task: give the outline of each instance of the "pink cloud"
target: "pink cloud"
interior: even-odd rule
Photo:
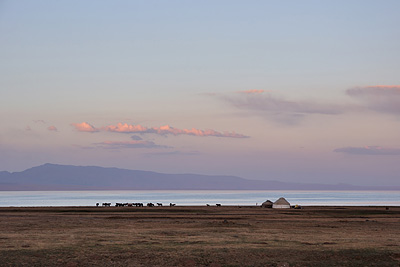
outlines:
[[[157,127],[148,127],[140,125],[135,125],[124,123],[118,123],[115,125],[110,125],[100,128],[96,128],[88,123],[84,122],[82,123],[72,123],[76,130],[83,132],[93,132],[106,131],[120,133],[133,133],[148,134],[171,135],[186,135],[207,137],[208,136],[220,137],[235,138],[247,138],[248,136],[234,132],[226,132],[228,131],[220,132],[211,129],[203,130],[198,129],[194,128],[190,129],[180,129],[172,127],[168,125]]]
[[[49,126],[47,129],[47,130],[52,131],[53,131],[57,132],[58,130],[55,126],[51,125],[53,126]]]
[[[204,137],[209,136],[219,137],[238,138],[245,138],[249,136],[247,136],[233,132],[219,132],[211,129],[203,130],[198,129],[194,128],[190,129],[180,129],[176,128],[166,125],[158,127],[154,127],[150,128],[140,125],[132,125],[119,123],[116,125],[110,125],[103,128],[104,130],[112,132],[125,133],[145,133],[149,134],[150,133],[162,135],[185,135],[200,136]]]
[[[70,125],[74,126],[77,131],[84,132],[98,132],[99,130],[90,124],[86,122],[81,122],[83,123],[73,123]]]
[[[112,132],[127,133],[143,133],[149,130],[147,129],[149,128],[139,125],[130,125],[126,123],[122,124],[123,123],[119,123],[116,125],[110,125],[102,128],[104,129],[104,130]]]
[[[243,138],[247,137],[247,136],[233,132],[223,132],[223,133],[210,129],[206,130],[202,130],[194,128],[190,129],[179,129],[168,126],[170,125],[166,125],[158,128],[152,128],[152,130],[162,135],[168,134],[179,135],[186,135],[201,136],[205,137],[206,136],[223,137],[238,138]]]

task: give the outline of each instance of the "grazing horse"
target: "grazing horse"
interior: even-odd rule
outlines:
[[[147,206],[150,207],[154,207],[154,204],[152,203],[147,203]]]
[[[162,203],[157,203],[158,206],[163,206]]]
[[[111,203],[102,203],[102,206],[107,207],[107,206],[110,207],[111,205]]]
[[[171,207],[176,205],[177,204],[171,203],[170,204]]]
[[[205,205],[208,207],[211,205],[207,204]]]
[[[221,207],[221,204],[216,204],[217,207]]]

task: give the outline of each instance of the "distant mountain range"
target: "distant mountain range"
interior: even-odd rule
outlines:
[[[132,170],[91,166],[78,166],[49,164],[45,164],[40,166],[34,167],[21,172],[0,172],[0,191],[13,190],[96,190],[400,190],[400,186],[395,187],[391,186],[358,186],[347,184],[337,184],[333,185],[325,184],[297,183],[290,183],[275,181],[250,180],[234,176],[210,175],[186,174],[167,174],[148,171]]]

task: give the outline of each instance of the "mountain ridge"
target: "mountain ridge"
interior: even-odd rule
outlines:
[[[88,166],[63,165],[58,164],[47,163],[42,165],[33,167],[20,172],[14,172],[0,171],[0,191],[17,190],[35,191],[40,190],[44,191],[51,190],[400,190],[400,186],[359,186],[347,184],[329,184],[295,183],[283,182],[271,180],[267,181],[257,180],[250,180],[236,176],[226,175],[207,175],[186,173],[184,174],[169,174],[150,171],[124,169],[112,167]]]

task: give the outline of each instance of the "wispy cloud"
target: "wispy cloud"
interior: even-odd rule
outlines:
[[[347,90],[346,93],[350,96],[362,102],[362,104],[367,108],[379,112],[392,113],[396,114],[400,114],[400,85],[375,85],[377,86],[358,87],[352,88]]]
[[[58,130],[53,124],[51,127],[50,125],[47,129],[47,130],[57,132]]]
[[[322,104],[310,101],[295,101],[289,100],[282,98],[277,97],[270,94],[266,95],[253,94],[249,94],[244,97],[226,96],[224,98],[225,100],[240,109],[254,110],[268,112],[272,113],[276,113],[319,114],[339,114],[343,112],[340,106],[331,104]]]
[[[364,155],[400,155],[400,149],[398,148],[386,148],[378,146],[367,146],[363,147],[346,147],[335,149],[334,152],[345,153],[345,154]]]
[[[284,124],[296,124],[307,115],[313,114],[332,115],[340,114],[344,112],[344,107],[340,105],[319,103],[314,101],[296,100],[290,100],[283,97],[279,97],[269,93],[262,92],[257,90],[255,91],[250,90],[248,91],[244,91],[240,94],[219,95],[218,98],[236,108],[250,114],[265,117]]]
[[[170,148],[167,146],[158,145],[151,141],[145,141],[143,140],[139,141],[133,140],[131,141],[106,141],[98,143],[93,143],[98,147],[107,148],[111,149],[130,148]]]
[[[138,140],[136,141],[140,140],[143,140],[143,138],[137,135],[135,135],[131,136],[132,141],[133,140]]]
[[[88,123],[85,122],[81,123],[72,123],[76,130],[84,132],[97,132],[101,130],[104,131],[120,133],[132,133],[147,134],[170,135],[186,135],[207,137],[208,136],[218,137],[237,138],[247,138],[248,136],[240,134],[233,132],[219,132],[211,129],[203,130],[198,129],[194,128],[190,129],[180,129],[176,128],[166,125],[158,127],[148,127],[140,125],[136,125],[124,123],[119,123],[115,125],[110,125],[100,128],[96,128]]]
[[[70,125],[74,126],[77,131],[84,132],[92,132],[90,133],[101,131],[90,124],[86,122],[81,122],[83,123],[73,123]]]
[[[160,152],[146,153],[143,155],[151,157],[154,156],[158,157],[159,156],[193,156],[198,155],[201,153],[197,151],[182,152],[184,151],[172,151],[168,152]]]
[[[260,94],[265,92],[265,90],[259,89],[252,89],[248,90],[238,91],[238,93],[247,94]]]
[[[346,90],[347,95],[359,101],[358,104],[325,103],[318,100],[302,100],[290,99],[286,97],[278,96],[268,91],[254,89],[252,90],[239,91],[234,94],[218,94],[214,96],[239,110],[247,114],[261,116],[275,121],[279,123],[291,125],[297,124],[306,117],[314,114],[319,115],[337,115],[352,112],[364,112],[367,110],[373,110],[377,112],[396,114],[400,114],[400,85],[376,85],[374,86],[356,87]]]
[[[95,147],[93,146],[85,146],[74,144],[73,144],[70,146],[81,149],[90,150],[95,149]]]

